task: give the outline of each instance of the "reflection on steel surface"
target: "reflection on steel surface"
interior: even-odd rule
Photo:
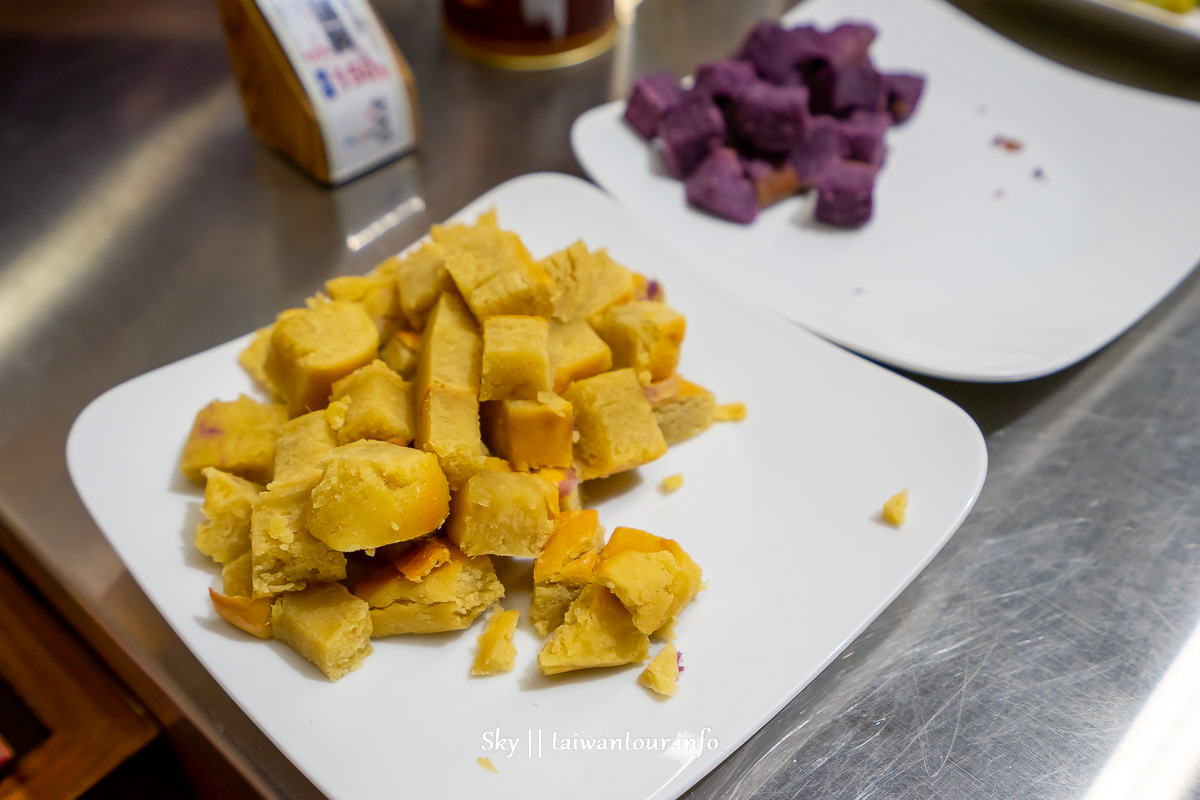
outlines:
[[[394,228],[412,215],[423,212],[427,207],[422,197],[413,197],[401,203],[361,230],[346,237],[346,245],[352,252],[357,252],[372,243],[385,233]]]

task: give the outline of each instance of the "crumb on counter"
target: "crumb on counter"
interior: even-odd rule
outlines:
[[[894,526],[899,527],[905,524],[908,501],[908,490],[904,489],[887,500],[883,507],[882,516],[884,520]]]
[[[677,473],[663,479],[661,483],[661,491],[664,493],[670,493],[675,491],[683,485],[684,479],[682,473]]]
[[[746,408],[744,403],[740,402],[736,402],[719,405],[716,410],[715,421],[743,421],[746,417]]]
[[[498,770],[489,757],[478,757],[476,760],[478,764],[493,774],[498,774]]]

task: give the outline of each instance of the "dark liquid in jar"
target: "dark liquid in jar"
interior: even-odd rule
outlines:
[[[610,34],[614,25],[613,0],[444,0],[443,5],[446,25],[452,42],[472,55],[489,54],[523,57],[550,56],[584,48]]]

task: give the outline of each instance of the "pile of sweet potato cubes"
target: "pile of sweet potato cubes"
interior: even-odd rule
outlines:
[[[923,76],[879,73],[867,52],[877,33],[870,25],[846,23],[824,32],[812,27],[784,28],[771,21],[755,26],[736,55],[730,59],[699,65],[691,88],[683,89],[670,73],[654,73],[635,81],[624,117],[644,139],[659,138],[667,170],[685,182],[686,201],[721,218],[744,224],[754,221],[760,209],[798,193],[816,188],[815,219],[830,225],[857,228],[872,217],[874,183],[885,156],[884,132],[911,117],[924,87]]]
[[[335,680],[358,667],[370,651],[372,637],[462,630],[505,595],[492,558],[534,558],[530,620],[539,636],[551,635],[537,658],[543,674],[645,661],[652,633],[669,638],[675,619],[701,588],[701,570],[677,542],[643,531],[618,527],[606,541],[596,510],[583,508],[581,483],[634,468],[660,457],[669,446],[703,431],[721,416],[713,394],[675,373],[686,328],[684,316],[666,304],[662,287],[579,242],[538,261],[488,212],[474,224],[435,226],[428,242],[360,277],[335,278],[303,308],[285,310],[257,336],[239,359],[275,401],[214,401],[199,412],[181,458],[181,470],[206,488],[196,546],[222,566],[223,592],[211,592],[217,614],[251,634],[285,642]],[[486,675],[513,668],[516,611],[496,612],[483,636],[473,673]],[[674,649],[657,662],[653,688],[671,691],[661,680]]]

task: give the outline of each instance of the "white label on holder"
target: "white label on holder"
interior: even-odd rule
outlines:
[[[366,0],[255,0],[293,66],[316,112],[325,144],[330,183],[342,183],[411,147],[416,136],[402,73],[378,18]]]

